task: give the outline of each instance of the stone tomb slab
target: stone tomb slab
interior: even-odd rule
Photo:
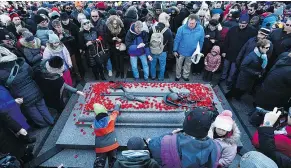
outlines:
[[[122,96],[116,96],[124,93],[120,90],[114,90],[109,87],[117,84],[106,82],[99,82],[95,83],[87,83],[83,90],[86,94],[85,98],[80,96],[74,107],[72,112],[67,121],[62,132],[57,140],[56,145],[66,148],[81,149],[94,149],[95,139],[92,123],[95,117],[93,112],[92,105],[95,103],[100,103],[106,106],[109,111],[112,111],[116,101],[122,101],[121,111],[121,115],[118,117],[116,125],[116,131],[120,145],[125,147],[129,138],[134,136],[143,137],[145,138],[158,136],[166,132],[170,132],[174,129],[182,127],[185,108],[179,108],[168,106],[163,103],[163,96],[169,93],[169,88],[170,88],[181,93],[190,93],[190,97],[196,100],[200,100],[197,104],[197,106],[209,106],[214,104],[218,111],[219,112],[223,111],[221,103],[215,94],[211,86],[207,84],[187,83],[125,83],[121,84],[126,88],[126,91],[136,95],[140,99],[144,99],[144,103],[133,101],[129,101],[122,99]]]

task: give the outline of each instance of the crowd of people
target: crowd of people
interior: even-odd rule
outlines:
[[[291,117],[290,102],[291,90],[289,86],[291,79],[288,75],[291,64],[291,5],[286,2],[260,2],[210,1],[204,2],[180,1],[146,2],[130,1],[46,2],[8,2],[0,1],[0,112],[1,128],[0,153],[9,153],[25,163],[32,159],[33,143],[36,139],[30,135],[31,128],[41,128],[54,125],[55,119],[48,109],[53,109],[61,113],[66,103],[64,99],[73,92],[85,97],[83,92],[73,87],[82,81],[90,68],[96,80],[103,80],[114,75],[117,80],[127,77],[125,69],[127,63],[131,68],[131,72],[135,80],[139,80],[141,65],[144,81],[155,80],[164,81],[166,72],[174,71],[176,81],[189,81],[189,77],[198,77],[202,72],[202,79],[206,82],[212,82],[213,75],[220,75],[220,84],[224,81],[229,91],[225,95],[228,100],[234,99],[241,101],[243,94],[251,94],[254,98],[254,111],[250,114],[250,123],[259,128],[251,141],[260,152],[251,151],[244,155],[240,163],[240,167],[290,167],[291,163]],[[213,120],[208,110],[197,108],[187,114],[182,129],[159,137],[146,140],[147,150],[143,139],[136,137],[131,138],[128,143],[128,151],[122,151],[122,158],[116,158],[116,150],[119,146],[114,131],[114,123],[118,115],[119,105],[117,105],[114,112],[108,115],[105,106],[95,104],[96,121],[94,123],[96,138],[96,156],[95,167],[104,167],[108,156],[109,167],[130,167],[137,164],[146,167],[229,167],[237,153],[237,144],[240,138],[240,132],[232,117],[232,112],[225,110]]]

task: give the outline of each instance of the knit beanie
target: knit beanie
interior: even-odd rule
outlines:
[[[34,37],[32,33],[28,31],[24,31],[22,34],[22,35],[26,42],[30,42],[34,40]]]
[[[242,14],[239,20],[239,23],[245,24],[249,23],[249,16],[245,14],[243,16]]]
[[[74,5],[76,6],[74,7],[83,7],[83,5],[81,1],[76,1]]]
[[[60,15],[60,19],[61,21],[65,21],[69,19],[69,15],[65,12],[62,12]]]
[[[60,17],[60,14],[56,11],[54,11],[50,13],[49,16],[52,20],[53,20]]]
[[[58,56],[54,56],[48,60],[50,67],[59,69],[63,67],[62,66],[64,65],[64,62],[62,58]]]
[[[219,128],[223,130],[228,131],[228,132],[232,130],[234,122],[232,118],[232,112],[228,110],[224,110],[222,113],[217,116],[214,122],[214,126],[217,128]]]
[[[13,20],[13,18],[18,17],[20,16],[16,13],[12,13],[11,15],[10,13],[10,18],[12,22]]]
[[[96,103],[94,104],[93,105],[94,111],[96,115],[100,114],[101,113],[107,113],[107,109],[105,108],[106,107],[100,104]]]
[[[113,9],[111,9],[107,12],[111,15],[116,15],[117,14],[115,9],[111,8]]]
[[[240,167],[245,168],[278,168],[277,164],[274,161],[263,154],[259,152],[255,151],[252,151],[245,153],[242,157],[240,161]]]
[[[43,21],[46,20],[45,18],[40,15],[36,14],[38,15],[35,15],[35,21],[38,25],[39,24]]]
[[[105,10],[106,8],[105,2],[98,2],[95,7],[100,10]]]
[[[55,11],[59,13],[60,12],[58,8],[56,7],[54,7],[50,10]]]
[[[282,16],[283,14],[283,9],[284,11],[283,6],[281,6],[275,10],[274,13],[274,14],[278,16]]]
[[[259,31],[264,34],[268,36],[270,33],[271,32],[270,29],[266,28],[261,28]]]
[[[49,33],[49,38],[48,42],[51,43],[55,43],[60,42],[60,40],[58,36],[56,34],[52,33],[50,35]]]
[[[127,146],[128,150],[144,150],[145,146],[145,144],[142,138],[138,137],[133,137],[129,139],[127,143]]]
[[[195,108],[195,109],[189,112],[187,112],[183,123],[183,129],[185,133],[196,138],[205,138],[207,135],[209,130],[212,123],[212,117],[210,113],[207,109],[201,108]]]
[[[157,3],[154,4],[154,9],[162,9],[162,8],[161,4],[157,2]]]

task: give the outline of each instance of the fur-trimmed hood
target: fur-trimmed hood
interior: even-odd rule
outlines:
[[[114,15],[113,15],[109,17],[106,22],[106,25],[112,34],[116,34],[116,35],[120,33],[122,28],[124,27],[124,25],[122,21],[118,16]],[[116,20],[118,25],[118,27],[116,28],[113,27],[113,23],[115,19]]]
[[[24,39],[26,38],[21,38],[19,41],[21,45],[27,48],[36,49],[40,48],[41,46],[41,40],[38,38],[34,37],[34,43],[35,41],[34,45],[31,45],[31,43],[29,43]]]
[[[241,133],[236,123],[234,123],[232,129],[232,134],[229,135],[231,136],[224,138],[218,138],[221,140],[226,143],[231,144],[229,145],[237,144],[240,138]],[[213,122],[208,132],[208,137],[213,139],[214,134],[214,130],[215,128]]]

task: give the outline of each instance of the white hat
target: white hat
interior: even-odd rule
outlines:
[[[228,110],[224,110],[222,113],[217,116],[214,122],[214,126],[217,128],[219,128],[226,131],[231,131],[233,127],[234,122],[232,118],[232,112]]]

